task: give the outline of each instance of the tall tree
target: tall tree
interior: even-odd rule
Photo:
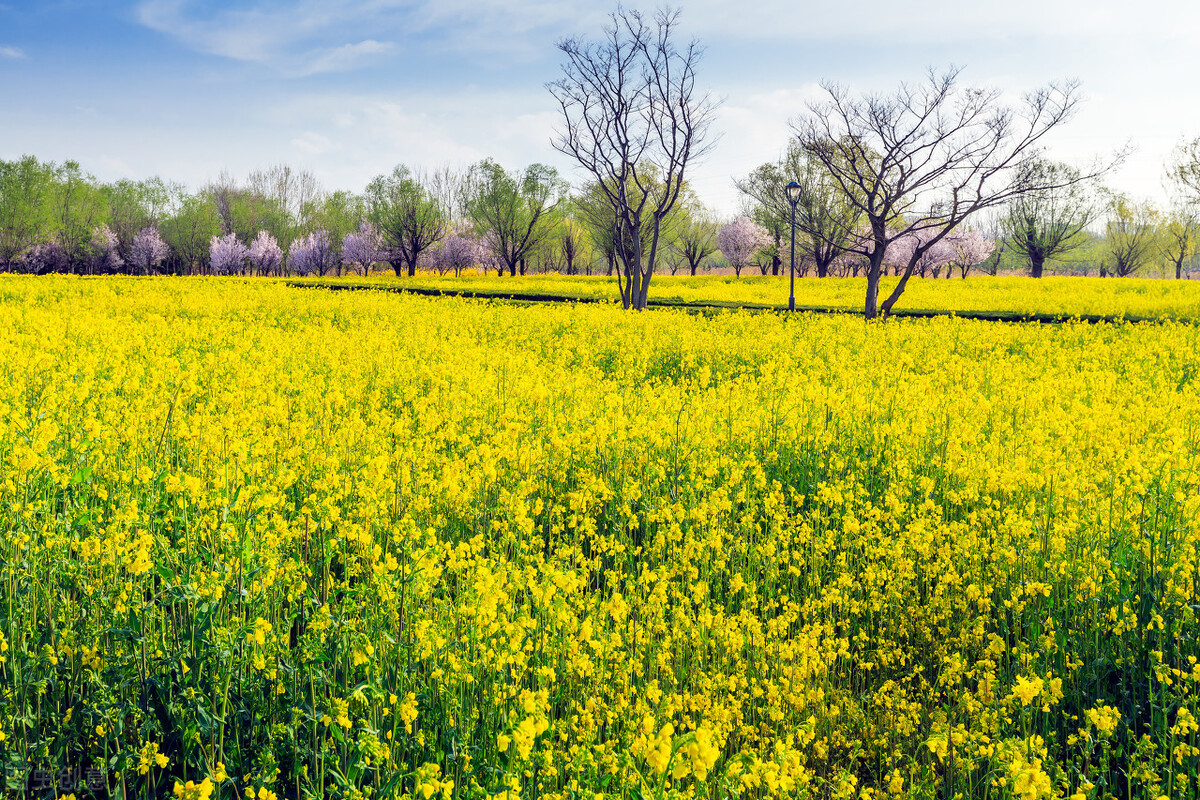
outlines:
[[[94,229],[107,222],[107,205],[100,186],[93,177],[82,170],[78,162],[66,161],[56,169],[52,204],[56,239],[61,246],[73,270],[83,270],[87,268],[91,241]]]
[[[143,181],[123,179],[103,187],[107,201],[109,226],[117,236],[120,254],[127,263],[132,263],[130,256],[134,239],[140,231],[148,227],[158,227],[174,211],[185,190],[182,185],[165,181],[157,176]]]
[[[445,235],[446,220],[444,211],[413,173],[405,165],[398,165],[391,174],[378,176],[371,181],[364,194],[368,220],[382,237],[387,259],[399,277],[406,270],[409,277],[415,275],[417,262],[421,254]]]
[[[1028,265],[1030,277],[1042,278],[1046,262],[1059,258],[1082,246],[1088,239],[1081,234],[1102,214],[1102,205],[1096,200],[1093,183],[1081,180],[1080,171],[1067,164],[1039,159],[1030,162],[1026,167],[1034,178],[1050,188],[1027,192],[1013,199],[1000,221],[1008,248]]]
[[[575,199],[575,208],[581,221],[586,226],[596,248],[605,259],[611,276],[613,266],[620,260],[618,252],[621,246],[620,221],[608,198],[608,191],[595,181],[586,183]],[[655,219],[649,215],[643,216],[640,232],[640,244],[644,252],[648,251],[656,236],[665,249],[687,222],[689,206],[696,205],[685,182],[680,191],[680,200],[662,217]],[[651,165],[641,167],[640,186],[631,179],[625,193],[634,203],[641,203],[644,192],[656,193],[662,189],[662,183]]]
[[[1044,136],[1070,118],[1080,101],[1077,83],[1053,84],[1027,95],[1016,110],[1003,102],[999,91],[959,86],[959,69],[953,67],[940,75],[932,71],[920,85],[903,84],[893,93],[856,96],[837,84],[823,84],[828,99],[812,103],[794,128],[801,146],[837,183],[846,201],[860,210],[869,235],[849,249],[868,259],[865,318],[886,317],[902,294],[924,252],[974,214],[1035,192],[1054,189],[1070,184],[1031,167]],[[920,231],[932,232],[912,254],[894,290],[880,303],[879,290],[887,249],[897,238]]]
[[[262,170],[251,172],[247,181],[247,189],[249,194],[266,201],[282,211],[291,226],[298,229],[306,227],[312,222],[306,218],[306,211],[310,206],[321,198],[324,193],[320,183],[312,173],[306,170],[293,168],[289,165],[281,163]]]
[[[617,279],[625,309],[644,309],[659,250],[662,223],[679,199],[688,166],[711,145],[709,133],[716,102],[696,88],[696,72],[703,50],[695,40],[680,48],[674,40],[680,12],[662,9],[651,21],[638,11],[619,8],[611,15],[602,40],[563,39],[558,45],[565,58],[562,77],[547,87],[561,107],[564,124],[553,141],[553,147],[574,159],[593,178],[615,221],[615,254],[622,267]],[[657,175],[657,187],[645,181],[647,166]],[[644,242],[643,229],[649,225],[649,242]]]
[[[1158,214],[1149,202],[1135,203],[1123,194],[1115,194],[1111,201],[1106,226],[1106,238],[1108,255],[1102,268],[1101,275],[1111,274],[1120,277],[1130,276],[1147,264],[1156,251]]]
[[[49,238],[53,223],[52,200],[55,166],[51,163],[42,164],[34,156],[26,156],[14,161],[0,161],[0,268],[16,264],[22,253]]]
[[[242,241],[249,241],[261,230],[267,230],[284,248],[291,242],[298,229],[284,203],[287,199],[274,195],[263,194],[261,185],[241,185],[229,172],[222,172],[216,179],[208,184],[202,191],[210,197],[215,205],[222,232],[226,234],[233,233]]]
[[[183,196],[174,212],[161,224],[160,231],[170,248],[167,266],[178,273],[191,273],[204,270],[210,259],[210,240],[221,232],[216,204],[210,194],[202,192],[197,194]]]
[[[494,161],[487,159],[472,166],[467,173],[464,188],[464,207],[469,218],[479,230],[491,232],[495,255],[508,270],[514,276],[529,254],[543,243],[553,230],[549,217],[566,192],[566,186],[553,168],[535,163],[520,171],[508,172]]]

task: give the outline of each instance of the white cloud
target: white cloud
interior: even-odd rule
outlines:
[[[304,66],[298,74],[305,75],[329,72],[340,72],[352,69],[367,61],[372,56],[388,52],[394,47],[392,43],[367,40],[358,43],[343,45],[326,51],[313,53],[308,64]]]
[[[17,60],[27,58],[22,49],[10,46],[4,46],[0,45],[0,58],[5,58]]]
[[[959,0],[926,0],[919,7],[885,0],[866,0],[852,5],[822,2],[797,3],[793,0],[761,0],[755,3],[735,4],[719,0],[694,0],[686,6],[682,24],[703,37],[714,37],[798,42],[816,40],[882,41],[888,43],[944,43],[1026,37],[1093,40],[1100,38],[1124,40],[1148,37],[1200,41],[1200,5],[1180,0],[1148,0],[1138,5],[1123,0],[1007,0],[1003,2],[963,2]]]
[[[205,13],[187,0],[147,0],[137,8],[137,19],[145,26],[176,39],[197,51],[240,61],[264,64],[285,75],[296,77],[354,69],[393,49],[393,43],[368,39],[356,41],[355,30],[371,29],[362,3],[302,1],[285,8],[262,8],[248,7]]]

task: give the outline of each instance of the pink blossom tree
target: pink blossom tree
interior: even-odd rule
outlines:
[[[161,237],[156,227],[150,226],[140,230],[135,236],[130,248],[130,265],[144,274],[149,274],[151,270],[156,270],[169,255],[169,247]]]
[[[739,277],[742,270],[749,263],[755,254],[769,246],[773,242],[766,228],[754,222],[748,216],[740,216],[732,222],[725,225],[719,230],[717,237],[718,246]]]
[[[280,270],[283,259],[283,253],[275,237],[266,231],[262,229],[248,248],[248,258],[253,269],[257,270],[260,275],[267,275]]]
[[[961,277],[965,278],[972,267],[985,261],[995,251],[996,242],[974,229],[951,232],[947,237],[954,255],[947,267],[946,277],[950,278],[954,267],[959,269]]]
[[[454,234],[446,238],[437,253],[435,265],[441,274],[452,270],[457,278],[463,270],[479,266],[487,266],[497,261],[480,240],[474,236]]]
[[[364,222],[360,226],[359,230],[348,233],[343,237],[342,246],[342,263],[358,268],[364,276],[368,274],[371,266],[378,261],[385,260],[382,245],[382,240],[375,228],[368,223]]]
[[[239,241],[235,233],[231,233],[224,236],[213,236],[210,242],[210,266],[214,274],[233,274],[244,270],[249,249]]]
[[[942,231],[934,229],[917,229],[910,230],[892,241],[885,255],[885,262],[898,274],[912,263],[914,273],[924,278],[931,274],[936,278],[943,267],[948,267],[955,257],[955,250],[945,236],[937,241],[931,241]],[[914,253],[918,254],[913,262]]]
[[[17,262],[19,266],[23,271],[35,274],[43,274],[55,272],[67,272],[70,268],[70,259],[64,247],[57,242],[48,242],[35,245],[23,253]]]
[[[125,263],[118,252],[118,236],[106,225],[101,225],[93,230],[88,250],[88,265],[93,273],[105,273],[117,271]]]
[[[337,265],[340,259],[333,246],[331,238],[326,230],[318,230],[294,241],[289,249],[288,258],[288,266],[299,274],[315,274],[323,276]]]

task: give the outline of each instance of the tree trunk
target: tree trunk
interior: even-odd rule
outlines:
[[[404,272],[404,262],[400,261],[391,261],[390,264],[394,270],[397,277],[403,276]]]
[[[648,271],[641,275],[639,290],[636,296],[637,302],[635,308],[640,311],[646,309],[648,301],[648,290],[652,275],[652,272]]]
[[[1035,253],[1030,254],[1031,277],[1035,278],[1039,278],[1043,277],[1043,274],[1045,258],[1042,254]]]
[[[867,276],[867,286],[864,310],[864,318],[868,320],[876,319],[878,312],[878,302],[880,275],[878,269],[873,266],[869,270]]]
[[[1176,259],[1175,266],[1176,266],[1175,277],[1178,280],[1182,278],[1182,264],[1183,258],[1181,254],[1180,257]]]
[[[416,259],[414,258],[408,265],[407,273],[408,277],[415,277],[416,267]]]

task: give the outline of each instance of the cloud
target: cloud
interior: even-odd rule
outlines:
[[[796,3],[792,0],[767,0],[746,4],[733,4],[720,0],[693,0],[684,11],[682,25],[706,39],[717,37],[765,41],[808,42],[815,40],[867,40],[895,44],[948,44],[957,42],[1032,37],[1060,40],[1125,39],[1144,35],[1156,39],[1198,38],[1197,27],[1200,23],[1200,4],[1171,3],[1170,24],[1164,24],[1164,13],[1149,13],[1122,0],[1008,0],[1003,3],[965,3],[960,0],[926,0],[916,14],[912,5],[882,0],[865,0],[855,5],[852,17],[844,5],[835,3]]]
[[[0,45],[0,58],[5,58],[17,60],[26,58],[25,54],[21,49],[14,47]]]
[[[367,40],[358,43],[343,45],[321,53],[314,53],[306,67],[300,73],[306,75],[328,72],[340,72],[352,69],[366,61],[372,56],[388,52],[393,49],[393,43]]]
[[[528,62],[553,51],[554,38],[577,30],[599,32],[606,17],[582,0],[315,0],[257,0],[225,6],[195,0],[141,0],[134,15],[142,25],[176,39],[195,51],[245,62],[266,64],[286,75],[301,76],[354,69],[394,49],[390,42],[406,41],[418,50],[454,52],[474,58],[497,56]]]
[[[307,0],[284,7],[249,6],[232,9],[207,10],[185,0],[147,0],[138,6],[136,15],[139,22],[148,28],[176,39],[195,51],[245,62],[263,64],[286,76],[295,77],[352,70],[393,49],[393,43],[372,39],[360,39],[357,32],[373,29],[365,12],[369,4],[341,1],[315,2]]]

